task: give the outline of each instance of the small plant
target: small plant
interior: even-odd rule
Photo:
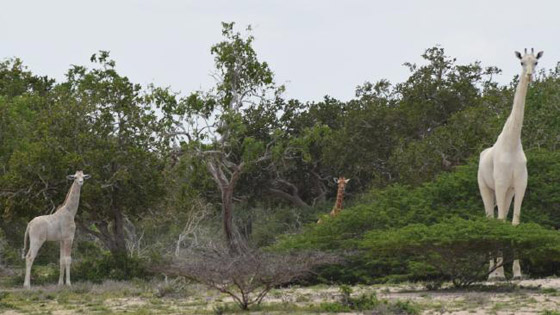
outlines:
[[[226,313],[230,313],[234,311],[226,304],[223,305],[217,305],[213,307],[213,313],[217,315],[221,315]]]
[[[442,285],[443,285],[443,281],[438,279],[438,280],[425,281],[425,288],[430,291],[435,291],[441,289]]]
[[[7,292],[0,292],[0,310],[4,308],[11,308],[12,305],[8,303],[2,301],[10,294]]]
[[[420,314],[420,310],[413,304],[409,301],[397,301],[391,308],[395,313],[400,314],[408,314],[413,315]]]
[[[339,290],[341,294],[342,301],[341,301],[343,305],[351,306],[351,295],[353,291],[351,287],[347,285],[341,285],[339,288]]]
[[[161,284],[157,286],[156,291],[154,295],[159,298],[172,295],[170,296],[184,295],[186,292],[187,285],[184,278],[179,277],[169,281],[167,280]]]
[[[343,305],[340,303],[334,302],[330,303],[326,302],[327,303],[320,303],[319,307],[321,311],[330,312],[347,312],[351,311],[350,307],[345,305]]]
[[[554,288],[542,288],[541,291],[542,293],[547,294],[553,294],[553,295],[558,293],[558,290]]]
[[[351,301],[351,307],[353,310],[357,310],[362,311],[375,309],[380,303],[375,293],[370,293],[372,294],[363,294],[361,295],[357,298],[352,298]]]
[[[353,290],[350,286],[346,285],[342,285],[338,288],[341,294],[341,299],[339,303],[321,303],[320,308],[321,310],[331,312],[363,311],[376,309],[380,304],[380,302],[377,297],[376,293],[366,294],[362,294],[356,298],[351,296]]]

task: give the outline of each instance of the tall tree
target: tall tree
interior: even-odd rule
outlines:
[[[207,92],[195,92],[184,101],[188,106],[188,116],[192,129],[187,132],[191,140],[190,148],[201,158],[220,191],[223,217],[223,227],[226,240],[231,250],[237,251],[232,218],[234,194],[241,175],[247,172],[254,165],[269,158],[274,118],[276,101],[284,89],[274,84],[273,73],[266,62],[259,61],[256,53],[252,46],[254,38],[250,35],[244,35],[234,30],[234,23],[222,23],[224,40],[211,47],[211,52],[214,56],[216,71],[214,75],[216,86]],[[250,26],[246,30],[250,32]]]
[[[33,205],[26,213],[30,216],[47,213],[62,201],[67,184],[64,177],[77,169],[84,169],[94,177],[82,194],[82,203],[76,219],[82,229],[98,238],[115,255],[126,255],[126,237],[124,227],[126,218],[133,218],[149,212],[157,206],[165,191],[163,183],[163,171],[167,149],[170,143],[169,130],[175,125],[174,113],[181,113],[173,93],[165,89],[156,88],[144,89],[116,71],[114,61],[110,59],[107,51],[92,56],[91,61],[98,66],[91,69],[75,65],[67,72],[67,80],[58,85],[47,95],[44,104],[32,121],[33,126],[10,155],[6,171],[1,178],[3,185],[12,193],[3,197],[6,212],[24,214],[23,210]]]

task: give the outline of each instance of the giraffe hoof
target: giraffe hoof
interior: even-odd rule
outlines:
[[[502,276],[492,276],[494,277],[490,277],[489,276],[488,281],[495,282],[499,282],[506,281],[506,278]]]

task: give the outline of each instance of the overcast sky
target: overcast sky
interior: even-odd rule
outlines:
[[[343,1],[311,0],[224,0],[218,1],[162,0],[30,1],[1,1],[0,12],[0,58],[20,57],[33,72],[61,80],[71,64],[88,65],[89,57],[98,50],[109,50],[117,63],[117,69],[136,83],[170,86],[184,94],[213,86],[213,79],[209,76],[214,66],[209,47],[221,40],[221,21],[235,21],[240,31],[251,23],[256,40],[254,46],[261,60],[267,61],[276,75],[276,81],[287,85],[286,96],[304,101],[321,100],[325,94],[345,101],[354,97],[355,87],[363,82],[384,79],[396,82],[406,79],[409,71],[401,65],[405,62],[419,62],[425,49],[439,44],[462,64],[480,60],[485,65],[499,66],[504,72],[497,80],[506,84],[521,68],[512,51],[530,47],[546,51],[538,66],[552,69],[560,59],[560,1],[474,1],[444,0],[422,1],[389,0],[383,1],[347,0]]]

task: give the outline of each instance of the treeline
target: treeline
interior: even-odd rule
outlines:
[[[26,222],[35,216],[49,213],[62,202],[69,186],[64,177],[81,168],[93,176],[84,186],[77,222],[83,241],[77,251],[85,256],[108,250],[112,257],[144,255],[155,259],[182,246],[178,238],[189,233],[184,225],[204,208],[205,216],[218,223],[231,247],[236,233],[258,246],[271,245],[281,233],[297,231],[329,208],[336,189],[331,178],[341,176],[353,179],[347,188],[348,202],[357,206],[344,211],[339,221],[308,229],[309,233],[326,233],[315,245],[333,249],[331,239],[345,240],[373,229],[405,226],[411,223],[435,223],[452,213],[461,217],[482,216],[483,210],[470,172],[466,183],[441,185],[441,190],[429,190],[439,181],[431,182],[440,174],[472,161],[481,150],[494,142],[510,110],[516,78],[507,86],[500,86],[492,78],[501,72],[496,67],[484,67],[478,62],[460,65],[439,46],[425,50],[422,64],[405,64],[410,72],[408,80],[396,84],[383,80],[357,86],[355,99],[345,102],[327,96],[318,103],[283,98],[284,87],[275,82],[272,67],[259,59],[253,47],[253,36],[235,31],[233,23],[223,23],[223,40],[212,47],[211,52],[215,59],[215,87],[182,95],[168,88],[135,84],[118,72],[116,62],[104,51],[93,54],[90,66],[71,66],[62,82],[34,74],[18,59],[8,59],[0,63],[0,182],[1,228],[10,245],[2,260],[15,263]],[[529,90],[523,135],[524,148],[529,153],[538,148],[543,163],[552,163],[554,154],[560,141],[560,118],[557,114],[560,97],[560,66],[551,71],[537,74]],[[528,197],[523,210],[534,207],[533,221],[557,228],[560,224],[556,209],[560,206],[551,179],[533,171],[531,164]],[[447,192],[449,200],[431,199],[451,187],[457,188]],[[408,211],[414,205],[422,205],[421,210]],[[398,201],[402,198],[415,198],[409,203]],[[537,179],[544,181],[537,185],[530,182]],[[546,205],[546,215],[538,213]]]

